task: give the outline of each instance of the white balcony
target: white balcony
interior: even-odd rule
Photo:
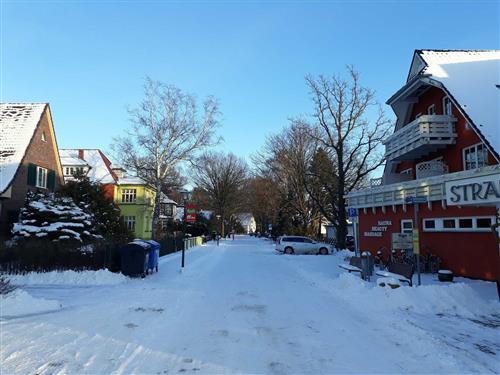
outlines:
[[[456,181],[475,177],[496,176],[500,173],[500,165],[494,165],[477,169],[436,175],[413,180],[379,185],[374,181],[372,186],[349,193],[346,197],[349,207],[360,208],[378,207],[396,205],[405,205],[405,197],[411,196],[424,197],[430,202],[446,200],[445,189],[445,183],[449,181]],[[428,169],[433,173],[438,173],[432,169]]]
[[[391,161],[414,160],[419,158],[455,143],[455,139],[457,135],[454,128],[455,118],[447,115],[422,115],[397,131],[384,141],[386,149],[386,160]]]
[[[416,165],[416,179],[418,179],[442,175],[448,173],[449,170],[447,165],[443,161],[437,160],[432,160],[434,161],[423,162]]]

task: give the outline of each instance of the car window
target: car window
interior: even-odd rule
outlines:
[[[293,238],[289,237],[283,237],[281,241],[284,242],[293,242]]]
[[[291,242],[303,242],[303,239],[299,237],[291,237]]]
[[[307,238],[303,238],[303,242],[308,243],[312,243],[313,241],[311,239]]]

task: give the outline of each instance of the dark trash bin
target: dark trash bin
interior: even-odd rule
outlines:
[[[161,247],[159,243],[153,240],[145,240],[142,242],[144,242],[150,245],[148,264],[148,269],[152,274],[154,270],[158,273],[158,265],[160,253],[160,247]]]
[[[147,273],[149,260],[149,255],[150,245],[144,242],[140,241],[131,242],[124,246],[120,249],[121,267],[121,271],[124,275],[129,276],[138,276],[145,277]]]

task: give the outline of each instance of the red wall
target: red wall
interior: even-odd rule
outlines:
[[[103,184],[103,188],[105,192],[105,195],[111,199],[114,199],[114,185],[112,184]]]
[[[456,143],[436,152],[414,161],[409,161],[401,162],[396,169],[396,173],[409,168],[413,168],[413,173],[415,173],[415,164],[425,161],[431,160],[442,156],[449,168],[449,172],[457,172],[463,170],[463,163],[462,150],[465,148],[481,142],[479,138],[473,129],[466,126],[466,120],[454,105],[452,107],[452,114],[457,120],[455,127],[457,134]],[[443,114],[444,112],[442,103],[443,99],[446,95],[444,91],[436,87],[432,87],[421,95],[418,102],[413,107],[410,118],[408,122],[413,121],[418,113],[427,114],[427,110],[430,105],[434,104],[436,108],[436,114]],[[488,158],[490,164],[496,164],[494,157],[490,152]],[[415,179],[415,174],[412,175]]]
[[[421,204],[419,210],[420,242],[422,256],[427,252],[437,255],[443,260],[442,268],[450,269],[457,275],[488,280],[500,280],[500,264],[498,244],[494,232],[422,232],[422,219],[436,217],[487,216],[495,215],[496,207],[448,207],[444,210],[439,203],[433,203],[431,211],[426,204]],[[402,206],[397,206],[394,214],[392,207],[386,207],[386,213],[383,213],[380,207],[376,209],[374,214],[369,207],[365,215],[362,209],[359,210],[359,238],[361,251],[368,250],[375,256],[377,250],[383,247],[384,259],[390,255],[391,245],[391,233],[401,232],[401,219],[413,219],[413,206],[407,206],[407,213],[403,212]],[[388,227],[386,232],[382,232],[382,237],[365,237],[364,232],[370,232],[372,226],[377,226],[378,221],[386,221],[391,219],[392,225]]]

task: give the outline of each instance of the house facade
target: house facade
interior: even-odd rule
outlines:
[[[110,160],[100,149],[61,149],[60,152],[65,181],[69,181],[74,179],[74,174],[78,171],[84,173],[91,181],[102,184],[107,196],[111,198],[120,209],[120,213],[127,227],[137,238],[148,239],[152,239],[152,221],[154,206],[155,191],[143,180],[139,178],[126,176],[126,171],[121,167],[112,165]]]
[[[24,206],[27,191],[34,191],[53,192],[64,182],[55,133],[51,115],[49,103],[1,103],[0,108],[0,236],[8,237],[13,223],[17,221],[20,209]]]
[[[369,187],[350,193],[347,197],[348,207],[357,211],[359,249],[375,253],[380,249],[387,257],[391,250],[403,246],[395,239],[398,233],[411,233],[413,238],[411,249],[423,255],[430,253],[442,258],[442,268],[450,269],[457,275],[488,280],[498,280],[500,276],[498,233],[494,229],[500,204],[500,90],[498,84],[498,71],[500,64],[500,51],[430,51],[418,50],[414,54],[406,84],[388,100],[397,117],[394,133],[385,140],[386,166],[382,177],[372,180]]]
[[[137,177],[122,177],[118,179],[114,192],[114,201],[119,206],[124,222],[128,229],[134,233],[135,237],[145,239],[152,239],[152,228],[153,214],[155,202],[155,190],[148,185],[145,181]]]

